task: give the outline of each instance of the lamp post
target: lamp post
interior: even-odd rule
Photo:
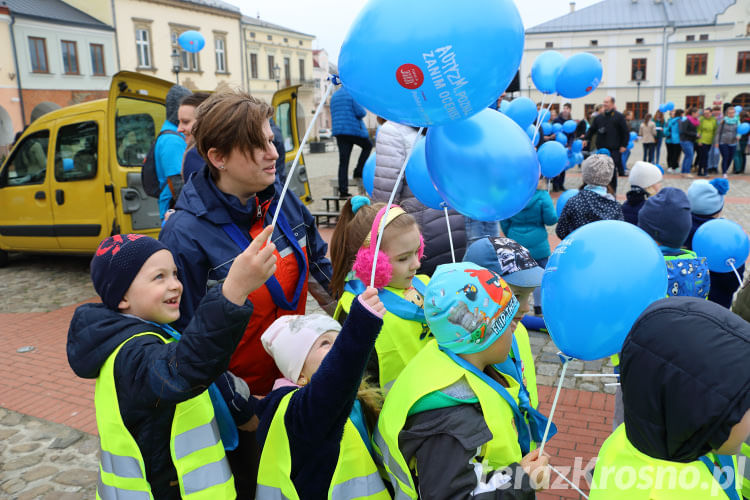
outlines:
[[[277,90],[279,89],[281,70],[280,66],[276,63],[273,69],[274,71],[274,75],[277,85]]]
[[[532,80],[531,75],[529,74],[526,79],[527,81],[527,90],[528,96],[530,99],[530,95]]]
[[[176,76],[176,83],[179,84],[179,74],[181,67],[180,55],[179,51],[174,47],[171,54],[172,64],[172,70]]]
[[[636,80],[637,90],[636,108],[636,112],[637,116],[635,116],[636,121],[641,119],[640,97],[639,99],[640,93],[640,88],[643,76],[643,70],[637,70],[634,75]]]

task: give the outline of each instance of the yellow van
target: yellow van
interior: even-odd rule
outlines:
[[[19,139],[0,170],[0,266],[7,264],[9,252],[92,254],[103,238],[113,234],[136,232],[158,238],[160,223],[157,199],[146,195],[141,186],[141,166],[166,117],[165,99],[172,82],[133,72],[123,71],[113,76],[108,98],[67,107],[48,113],[33,122]],[[288,145],[287,161],[290,165],[299,146],[296,92],[284,88],[274,100],[280,110],[276,116]],[[306,202],[311,199],[303,163],[292,181],[292,190]]]
[[[275,111],[275,122],[280,129],[284,139],[286,168],[283,177],[285,178],[299,149],[306,127],[304,112],[298,100],[298,90],[300,85],[285,88],[276,92],[271,100]],[[289,188],[306,204],[313,202],[312,198],[303,155],[301,155]]]

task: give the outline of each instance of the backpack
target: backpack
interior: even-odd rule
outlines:
[[[164,187],[159,181],[156,168],[155,153],[156,144],[159,138],[164,134],[171,134],[181,136],[178,132],[167,130],[162,130],[154,140],[148,153],[144,160],[141,172],[141,181],[144,192],[150,197],[159,198],[160,194]]]
[[[683,249],[681,255],[669,256],[664,256],[668,274],[668,288],[667,292],[668,296],[690,296],[705,299],[707,299],[710,288],[710,277],[708,268],[705,257],[699,257],[695,252]]]

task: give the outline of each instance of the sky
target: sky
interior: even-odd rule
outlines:
[[[337,61],[339,50],[351,24],[360,10],[365,4],[367,0],[223,0],[240,8],[244,15],[255,17],[259,14],[261,19],[298,31],[317,36],[312,48],[319,49],[324,48],[328,52],[331,62]],[[528,28],[570,12],[570,0],[513,0],[519,10],[525,27]],[[584,8],[601,0],[576,0],[576,9]]]

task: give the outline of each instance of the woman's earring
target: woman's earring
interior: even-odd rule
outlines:
[[[223,164],[216,167],[219,169],[224,170],[225,168]]]

